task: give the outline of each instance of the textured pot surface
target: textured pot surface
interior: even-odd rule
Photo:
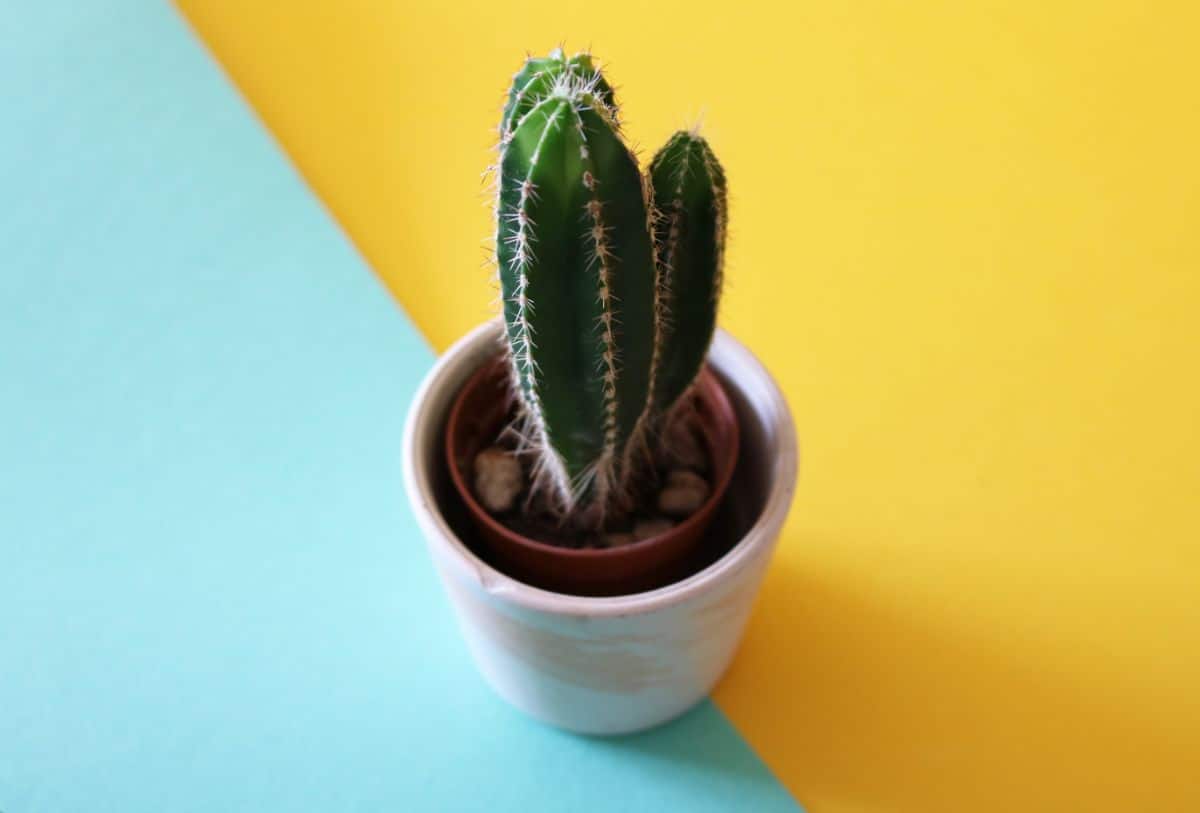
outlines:
[[[709,361],[733,403],[740,422],[742,453],[727,502],[741,505],[724,524],[719,521],[710,534],[737,532],[739,539],[711,564],[678,582],[648,592],[612,597],[583,597],[550,592],[526,585],[494,568],[472,549],[469,524],[448,510],[449,477],[443,453],[443,431],[450,406],[467,379],[496,353],[501,329],[498,320],[477,328],[445,353],[427,377],[415,399],[406,426],[403,461],[407,490],[416,516],[478,667],[499,694],[524,711],[553,725],[585,733],[612,734],[648,728],[675,717],[704,697],[726,669],[739,641],[795,489],[798,459],[794,429],[783,396],[757,359],[726,333],[718,332]]]

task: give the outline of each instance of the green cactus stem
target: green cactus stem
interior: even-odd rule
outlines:
[[[566,59],[560,47],[546,57],[530,57],[514,76],[506,100],[499,128],[502,139],[510,135],[512,127],[538,102],[548,95],[561,75],[565,73],[578,77],[578,82],[591,84],[593,92],[605,106],[615,120],[618,115],[613,90],[596,67],[590,54],[580,53]]]
[[[663,323],[654,397],[656,412],[667,415],[700,374],[714,333],[722,281],[727,211],[726,174],[706,141],[692,130],[675,133],[653,158],[648,173],[654,193],[654,237],[659,267],[659,305]]]
[[[497,255],[507,339],[524,417],[523,436],[535,457],[534,488],[550,495],[560,513],[578,526],[599,526],[607,508],[626,491],[634,468],[631,449],[640,442],[649,410],[656,331],[656,269],[650,232],[647,193],[636,162],[620,135],[610,89],[585,55],[565,60],[559,51],[546,59],[530,60],[518,74],[506,107],[498,172]]]

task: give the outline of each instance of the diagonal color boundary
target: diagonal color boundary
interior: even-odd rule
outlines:
[[[433,356],[171,9],[129,1],[98,9],[61,1],[28,6],[8,20],[0,73],[8,123],[0,131],[0,269],[0,460],[0,809],[9,811],[466,810],[796,810],[794,802],[711,703],[656,733],[598,741],[566,735],[528,721],[491,696],[468,662],[400,492],[399,437],[406,404]]]

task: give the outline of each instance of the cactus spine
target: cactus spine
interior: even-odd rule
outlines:
[[[605,106],[608,112],[615,118],[618,113],[612,88],[596,68],[590,55],[578,54],[566,59],[561,49],[557,49],[545,58],[530,57],[513,77],[504,108],[499,128],[502,139],[509,134],[514,124],[538,102],[551,92],[555,84],[564,73],[577,77],[578,82],[591,83],[593,92]]]
[[[508,349],[521,412],[522,450],[533,456],[533,493],[544,495],[563,520],[583,529],[600,527],[609,508],[628,505],[651,448],[648,437],[698,375],[714,329],[724,235],[725,177],[707,145],[697,136],[681,132],[671,139],[644,176],[622,138],[613,91],[587,54],[566,57],[558,49],[545,58],[530,58],[515,76],[501,118],[497,184],[496,253]],[[651,189],[661,182],[665,188],[657,197]]]

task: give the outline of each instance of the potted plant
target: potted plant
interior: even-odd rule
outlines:
[[[496,256],[503,315],[454,344],[431,371],[414,400],[406,429],[403,468],[412,505],[479,667],[502,696],[542,720],[585,733],[619,733],[655,725],[686,710],[707,693],[731,660],[796,485],[797,451],[790,415],[778,387],[747,350],[717,328],[727,214],[725,173],[707,142],[694,131],[679,131],[657,152],[644,174],[623,139],[612,88],[587,53],[568,58],[558,49],[545,58],[530,58],[514,77],[501,120],[496,182]]]

